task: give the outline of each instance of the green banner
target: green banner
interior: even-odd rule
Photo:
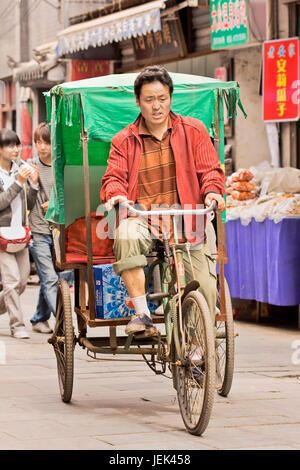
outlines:
[[[211,49],[213,50],[226,48],[248,43],[249,39],[248,24],[248,5],[246,0],[210,0],[210,7],[211,29]]]

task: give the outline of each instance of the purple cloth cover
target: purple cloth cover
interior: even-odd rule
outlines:
[[[285,306],[300,304],[300,219],[287,218],[276,224],[268,219],[261,223],[252,220],[248,226],[243,226],[239,219],[226,223],[226,231],[228,263],[225,267],[225,275],[229,285],[231,296],[242,299],[251,299],[276,305]]]

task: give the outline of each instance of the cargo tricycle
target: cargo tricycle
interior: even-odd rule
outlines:
[[[73,390],[74,350],[76,344],[86,349],[88,355],[98,359],[110,355],[117,360],[141,357],[154,373],[169,376],[177,393],[180,411],[187,430],[192,434],[201,435],[208,425],[214,400],[216,374],[221,380],[218,389],[219,396],[227,396],[232,386],[234,363],[234,329],[230,294],[224,275],[224,266],[226,259],[225,220],[224,214],[217,214],[217,252],[213,254],[218,267],[216,316],[213,324],[205,298],[200,292],[198,280],[186,281],[182,260],[184,249],[190,257],[190,244],[180,244],[176,238],[176,216],[184,214],[183,210],[167,211],[173,220],[174,234],[174,243],[170,244],[166,237],[157,245],[149,263],[146,279],[147,299],[160,305],[163,310],[162,315],[152,314],[153,323],[158,324],[158,336],[141,338],[131,335],[127,336],[118,333],[131,317],[99,318],[95,303],[95,266],[108,265],[114,262],[113,255],[98,254],[94,252],[93,214],[99,210],[101,179],[105,172],[111,139],[120,130],[135,120],[139,110],[135,103],[133,84],[137,74],[121,74],[100,77],[57,85],[46,94],[48,119],[51,124],[51,138],[54,181],[47,217],[53,224],[53,235],[57,268],[74,270],[75,287],[74,292],[74,309],[77,319],[77,334],[73,322],[73,309],[68,285],[64,278],[60,280],[57,297],[56,324],[49,342],[53,347],[57,361],[58,377],[61,397],[64,402],[70,402]],[[171,73],[174,85],[172,111],[202,119],[210,134],[223,165],[224,163],[224,108],[230,118],[234,118],[239,100],[239,88],[237,82],[224,82],[210,78]],[[85,230],[83,238],[85,250],[78,252],[68,244],[68,230],[74,221],[83,217]],[[88,336],[87,329],[109,326],[109,337]],[[159,289],[149,291],[155,272],[159,279]],[[198,210],[197,214],[212,214],[213,207]],[[128,205],[127,210],[135,211],[134,215],[143,215]],[[196,347],[198,354],[193,353]]]

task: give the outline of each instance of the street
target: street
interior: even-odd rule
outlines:
[[[195,437],[186,433],[179,411],[176,395],[169,378],[157,376],[142,362],[130,362],[94,361],[77,345],[75,349],[75,371],[72,404],[64,404],[60,398],[55,357],[52,348],[47,342],[49,336],[32,332],[29,321],[34,311],[38,293],[38,285],[29,285],[20,299],[24,308],[26,326],[32,337],[28,340],[16,340],[10,336],[7,314],[0,316],[0,427],[0,449],[102,449],[111,450],[140,449],[204,450],[227,449],[300,449],[300,331],[237,321],[236,326],[239,335],[236,339],[236,365],[233,386],[230,394],[226,399],[215,395],[215,403],[210,423],[203,437]],[[89,330],[90,335],[106,334],[107,329],[93,331]]]

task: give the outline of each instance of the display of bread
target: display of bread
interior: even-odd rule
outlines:
[[[251,200],[256,198],[257,187],[251,181],[254,177],[253,173],[249,170],[245,169],[240,169],[227,178],[226,185],[226,193],[236,200],[241,201]]]

